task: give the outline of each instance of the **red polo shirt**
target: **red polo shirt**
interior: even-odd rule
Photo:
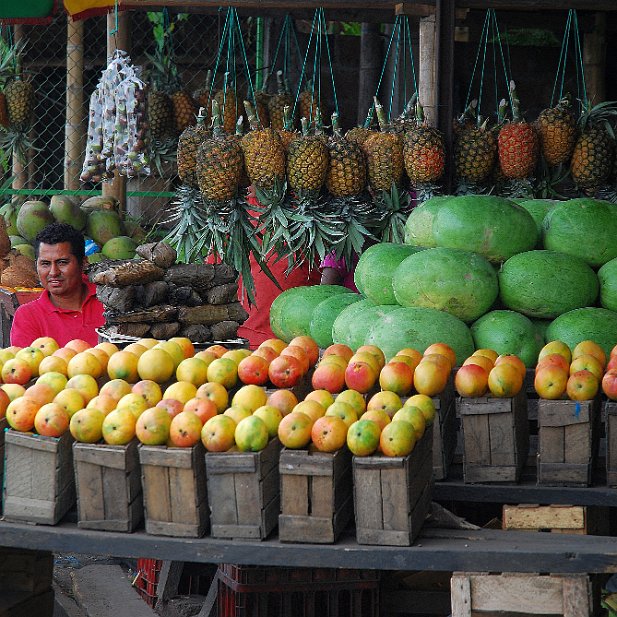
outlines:
[[[88,288],[87,296],[81,309],[77,311],[59,308],[52,303],[49,297],[49,293],[45,290],[38,299],[20,306],[15,312],[10,335],[11,345],[23,347],[29,346],[36,338],[47,336],[53,337],[60,346],[64,346],[69,341],[75,339],[82,339],[94,346],[98,343],[98,336],[95,329],[103,326],[105,322],[103,315],[103,305],[96,297],[96,286],[84,276],[84,281]]]

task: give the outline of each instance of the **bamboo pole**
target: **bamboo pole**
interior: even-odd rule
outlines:
[[[21,161],[17,153],[13,153],[12,160],[12,174],[13,178],[12,185],[12,189],[19,190],[25,188],[27,183],[27,161]],[[25,37],[24,26],[16,23],[13,27],[13,38],[14,44],[16,44]],[[23,201],[23,198],[19,198],[18,201]]]
[[[70,190],[78,190],[80,186],[79,178],[85,147],[85,126],[83,108],[84,103],[83,86],[84,54],[83,37],[84,21],[72,21],[70,17],[67,18],[66,104],[65,147],[64,188]]]
[[[592,32],[585,33],[583,47],[583,59],[588,96],[590,101],[595,104],[604,101],[606,96],[605,70],[606,60],[606,15],[601,13],[596,13],[594,17],[594,28]]]
[[[126,12],[115,14],[113,12],[107,15],[107,55],[109,59],[112,55],[115,50],[129,51],[129,14]],[[102,195],[114,197],[119,201],[121,210],[124,210],[126,206],[126,178],[120,175],[117,170],[114,173],[114,179],[110,182],[103,182],[102,191]]]
[[[436,126],[438,119],[437,115],[435,70],[436,66],[435,58],[436,50],[436,25],[435,14],[421,18],[419,24],[419,99],[422,104],[425,116],[431,126]]]

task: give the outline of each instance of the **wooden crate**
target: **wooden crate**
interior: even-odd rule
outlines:
[[[139,445],[139,456],[143,494],[145,529],[148,534],[183,537],[201,537],[208,531],[209,517],[204,456],[205,451],[201,442],[189,448]]]
[[[451,599],[452,617],[468,617],[485,613],[492,615],[500,614],[535,615],[562,615],[566,617],[592,617],[594,605],[591,578],[584,574],[561,574],[541,575],[512,573],[494,574],[454,572],[451,581]]]
[[[606,455],[606,467],[607,485],[610,487],[617,487],[617,402],[611,401],[606,401],[604,406],[605,412]]]
[[[206,475],[209,494],[215,496],[210,505],[211,533],[212,537],[239,539],[265,539],[277,524],[280,502],[279,467],[280,442],[276,437],[260,452],[249,452],[231,451],[219,453],[210,452],[206,454]]]
[[[91,444],[74,442],[73,447],[73,455],[77,496],[78,524],[80,528],[125,532],[132,532],[143,519],[143,505],[140,467],[137,439],[125,445]]]
[[[432,448],[433,443],[432,426],[429,426],[423,437],[419,440],[411,454],[405,457],[389,457],[378,455],[363,457],[354,456],[352,460],[355,516],[357,543],[362,544],[402,546],[410,546],[417,536],[430,509],[433,467]]]
[[[345,527],[353,514],[353,501],[351,459],[351,454],[346,447],[333,453],[328,453],[310,450],[297,450],[283,449],[280,455],[279,467],[281,495],[281,513],[278,518],[279,538],[282,542],[329,543],[335,542],[340,533]]]
[[[447,478],[450,466],[456,451],[458,427],[456,413],[453,379],[450,379],[447,388],[440,394],[432,398],[437,414],[433,427],[433,476],[435,480],[443,480]]]
[[[48,437],[15,431],[11,429],[5,432],[5,458],[3,500],[3,512],[5,519],[55,525],[74,506],[76,497],[72,453],[73,437],[68,433],[59,438]]]
[[[593,462],[597,454],[600,424],[600,407],[599,398],[590,401],[554,400],[540,399],[538,405],[538,468],[537,481],[539,485],[554,486],[588,486],[591,482]]]
[[[484,397],[472,398],[461,398],[460,403],[461,429],[463,444],[463,475],[465,483],[511,483],[518,482],[522,470],[526,461],[529,447],[529,429],[527,411],[527,400],[525,391],[521,390],[515,397],[509,398]]]
[[[609,509],[605,507],[596,507],[575,505],[549,505],[522,504],[518,505],[503,505],[502,526],[504,530],[541,531],[548,531],[555,533],[590,535],[609,535]]]

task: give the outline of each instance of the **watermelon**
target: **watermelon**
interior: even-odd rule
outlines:
[[[592,340],[601,346],[608,357],[612,349],[617,342],[617,312],[602,308],[586,307],[570,311],[556,318],[548,327],[545,337],[547,342],[554,340],[560,340],[564,342],[572,349],[580,342],[584,340]]]
[[[365,299],[352,304],[342,310],[334,322],[332,329],[332,334],[333,342],[345,344],[355,351],[363,344],[366,336],[373,323],[386,314],[401,307],[398,305],[376,305],[369,300]]]
[[[538,318],[554,318],[561,314],[577,308],[593,305],[599,292],[599,283],[597,275],[585,261],[577,257],[548,250],[535,250],[515,255],[506,261],[499,272],[499,290],[500,299],[507,308]]]
[[[606,263],[599,269],[597,273],[600,285],[600,302],[603,307],[617,312],[617,258],[615,258]]]
[[[392,287],[392,277],[395,270],[405,258],[421,249],[417,247],[387,243],[380,243],[372,246],[362,253],[359,259],[354,272],[354,281],[357,288],[360,292],[375,304],[397,304]]]
[[[422,247],[433,248],[437,246],[433,233],[433,221],[436,214],[441,205],[453,197],[451,196],[437,196],[429,199],[413,209],[409,215],[405,225],[404,240],[406,244]]]
[[[561,203],[559,200],[545,199],[528,199],[524,200],[517,200],[517,203],[526,210],[527,210],[534,220],[536,224],[538,232],[538,242],[537,244],[541,249],[542,245],[542,227],[544,219],[549,212],[556,206],[554,205]]]
[[[515,254],[533,249],[537,243],[538,233],[534,219],[525,209],[509,199],[488,195],[468,195],[453,197],[441,204],[433,220],[433,234],[438,247],[456,248],[479,253],[492,262],[502,262]]]
[[[510,354],[517,355],[528,368],[536,365],[539,352],[544,344],[543,338],[534,323],[526,316],[511,310],[494,310],[480,317],[471,327],[471,332],[476,348],[485,348],[492,349],[499,354]]]
[[[544,219],[543,228],[543,242],[546,249],[557,251],[582,258],[592,267],[597,268],[603,265],[617,256],[617,206],[607,201],[585,198],[576,198],[562,203],[558,208],[554,208]]]
[[[270,309],[270,325],[275,336],[287,342],[296,336],[305,335],[310,335],[310,322],[314,308],[322,301],[335,294],[349,293],[349,288],[337,285],[314,285],[296,287],[283,291],[273,302]]]
[[[363,344],[375,345],[381,349],[388,360],[403,348],[411,347],[423,353],[427,347],[433,343],[442,342],[448,344],[456,352],[457,364],[461,364],[474,350],[474,345],[470,330],[463,321],[448,313],[430,308],[405,307],[393,310],[379,319],[371,326]]]
[[[396,268],[392,280],[395,297],[399,304],[406,307],[419,307],[432,308],[448,312],[464,321],[473,321],[488,310],[498,296],[498,283],[495,269],[485,258],[478,254],[458,249],[446,248],[433,248],[418,252],[408,257]]]
[[[542,339],[543,343],[546,343],[546,331],[552,320],[548,319],[542,319],[530,318],[536,329],[536,330]]]
[[[344,308],[357,302],[362,299],[362,295],[355,293],[343,293],[334,295],[321,301],[313,310],[309,327],[311,336],[321,349],[325,349],[333,343],[332,336],[332,327],[335,320]]]

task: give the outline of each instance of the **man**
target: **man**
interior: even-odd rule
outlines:
[[[28,346],[36,338],[49,336],[55,339],[60,346],[64,346],[69,340],[80,338],[94,345],[98,343],[98,336],[95,329],[104,326],[103,305],[96,297],[96,286],[88,281],[83,271],[87,263],[84,248],[84,239],[81,233],[68,224],[60,223],[53,223],[44,228],[35,238],[35,253],[37,273],[44,291],[38,299],[19,307],[15,313],[10,334],[11,344],[22,347]]]

